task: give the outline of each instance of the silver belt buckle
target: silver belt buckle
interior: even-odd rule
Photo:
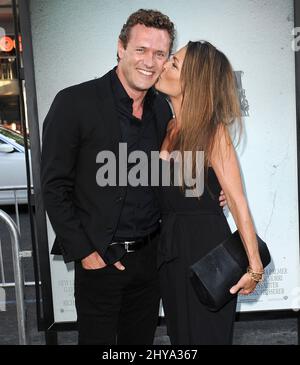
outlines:
[[[124,244],[124,246],[127,253],[131,253],[136,251],[135,250],[131,250],[129,249],[129,245],[130,243],[134,243],[136,241],[124,241],[125,246]]]

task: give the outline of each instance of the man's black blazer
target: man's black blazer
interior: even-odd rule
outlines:
[[[41,166],[41,177],[43,197],[46,210],[56,235],[52,253],[63,255],[65,262],[80,260],[96,250],[102,256],[111,241],[116,228],[127,187],[99,187],[96,182],[96,173],[100,166],[96,162],[96,155],[103,150],[112,150],[118,158],[119,141],[121,143],[121,133],[111,86],[110,72],[101,78],[66,88],[57,94],[45,119],[43,129],[43,140]],[[157,151],[161,145],[166,129],[167,124],[171,117],[170,107],[164,97],[158,94],[154,99],[153,105],[157,129]]]

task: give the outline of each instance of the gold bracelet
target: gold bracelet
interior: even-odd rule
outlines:
[[[250,276],[252,280],[253,279],[256,283],[263,281],[264,271],[260,272],[254,272],[252,268],[249,266],[248,265],[247,272]]]

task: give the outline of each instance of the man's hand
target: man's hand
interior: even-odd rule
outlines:
[[[95,251],[88,256],[81,260],[82,266],[84,269],[89,270],[94,270],[103,268],[108,265],[106,265],[106,264],[99,254]]]
[[[228,204],[227,203],[226,197],[223,191],[224,190],[221,190],[219,198],[220,206],[223,207]]]
[[[97,251],[93,252],[93,253],[81,260],[82,267],[86,270],[94,270],[101,269],[107,266],[107,265],[98,253]],[[119,270],[125,270],[125,268],[119,260],[118,262],[114,263],[114,266]]]

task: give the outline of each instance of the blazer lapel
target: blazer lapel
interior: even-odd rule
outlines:
[[[154,105],[154,113],[156,125],[158,141],[158,147],[159,151],[166,133],[166,129],[168,122],[171,118],[171,112],[166,109],[165,110],[162,108],[162,104],[156,102]],[[168,117],[168,112],[170,113],[170,117]]]
[[[96,87],[99,100],[99,107],[102,121],[103,125],[103,129],[107,135],[107,138],[109,138],[111,143],[112,149],[117,155],[118,151],[118,146],[121,140],[121,130],[114,99],[111,86],[110,76],[110,72],[99,79]]]

